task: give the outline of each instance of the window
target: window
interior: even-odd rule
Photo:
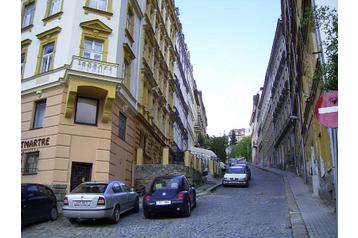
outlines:
[[[53,15],[59,12],[61,7],[61,0],[51,0],[50,3],[50,7],[49,16]]]
[[[23,167],[23,174],[26,175],[37,174],[37,164],[39,157],[39,152],[37,151],[38,152],[26,153],[25,155],[25,159]]]
[[[96,99],[86,98],[82,97],[78,97],[77,100],[75,116],[75,122],[78,123],[93,125],[96,125],[97,123],[98,104],[98,100]]]
[[[40,48],[39,46],[36,68],[35,74],[46,72],[53,69],[54,67],[54,61],[57,38],[59,33],[61,32],[62,28],[58,27],[55,27],[51,29],[36,35],[39,40],[40,40]]]
[[[41,69],[40,73],[43,73],[48,71],[52,68],[52,64],[54,51],[54,43],[49,43],[43,47],[42,58]]]
[[[116,193],[121,193],[122,192],[122,188],[121,188],[120,184],[116,183],[114,183],[112,187],[113,192]]]
[[[92,8],[104,11],[107,11],[107,0],[89,0],[89,7]]]
[[[35,5],[35,3],[33,2],[30,3],[24,6],[24,12],[22,24],[22,28],[24,28],[30,26],[32,24],[33,20]]]
[[[126,60],[124,60],[123,67],[122,78],[123,76],[124,83],[128,90],[129,88],[130,90],[130,72],[131,68],[130,63]]]
[[[47,188],[44,186],[39,185],[38,188],[39,188],[39,192],[40,194],[45,196],[52,197],[53,195],[51,191]]]
[[[121,113],[119,113],[119,126],[118,124],[119,130],[119,137],[123,140],[125,140],[126,128],[126,117]]]
[[[47,101],[44,100],[36,102],[35,108],[35,112],[33,124],[33,129],[40,128],[44,127],[43,126],[45,112],[46,106],[46,102]]]
[[[87,184],[82,183],[73,190],[72,189],[71,193],[88,193],[95,194],[99,193],[101,194],[105,192],[107,188],[108,184],[104,183],[95,183],[97,184],[85,183]]]
[[[131,74],[130,76],[131,68],[131,63],[135,58],[135,56],[130,46],[126,43],[124,43],[123,46],[124,51],[123,68],[122,74],[124,81],[124,83],[128,90],[129,88],[130,90],[130,82]]]
[[[29,197],[31,196],[35,196],[38,195],[39,191],[37,185],[30,185],[26,188],[26,192]]]
[[[25,59],[26,55],[27,54],[23,53],[21,55],[21,77],[23,77],[24,70],[25,66]]]
[[[86,38],[84,44],[83,58],[87,58],[101,61],[102,60],[103,46],[103,41],[100,41]]]
[[[133,33],[133,27],[134,16],[132,10],[128,8],[126,23],[126,28],[132,35]]]

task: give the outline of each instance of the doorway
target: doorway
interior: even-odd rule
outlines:
[[[92,163],[88,163],[72,162],[71,176],[70,187],[70,191],[71,191],[77,186],[83,182],[91,181],[92,165]]]

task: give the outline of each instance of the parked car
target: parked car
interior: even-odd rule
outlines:
[[[172,212],[181,214],[189,218],[192,209],[196,207],[196,191],[194,186],[190,184],[187,178],[183,175],[172,175],[170,176],[163,176],[155,178],[152,183],[149,193],[144,196],[143,201],[143,207],[144,217],[147,218],[151,217],[155,213],[168,212]]]
[[[247,188],[249,185],[249,181],[248,166],[238,165],[230,167],[229,168],[223,177],[222,184],[223,186],[230,185],[245,185]]]
[[[86,182],[79,185],[64,197],[63,216],[68,218],[71,223],[75,222],[78,219],[85,219],[108,218],[112,224],[118,223],[121,214],[132,209],[135,212],[139,212],[139,197],[133,188],[129,188],[126,184],[120,181],[108,181],[104,182]]]
[[[251,180],[251,171],[249,166],[245,163],[246,164],[239,164],[235,166],[242,166],[246,168],[246,171],[248,175],[248,179]]]
[[[31,183],[22,183],[21,186],[21,226],[23,226],[35,222],[49,220],[53,221],[57,219],[58,215],[57,206],[57,200],[52,190],[47,186],[41,184]]]

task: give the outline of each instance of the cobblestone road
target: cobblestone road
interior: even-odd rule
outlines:
[[[162,216],[151,219],[144,219],[142,210],[137,214],[130,213],[123,215],[120,221],[117,225],[111,225],[103,221],[84,221],[76,224],[72,224],[62,217],[54,222],[47,222],[31,225],[23,229],[22,233],[22,237],[96,237],[215,237],[272,237],[276,238],[285,237],[292,237],[288,216],[288,209],[285,194],[284,183],[282,177],[253,168],[252,169],[252,180],[249,188],[240,188],[232,187],[218,188],[214,193],[198,198],[198,207],[192,211],[191,217],[187,218],[183,218],[174,216]]]

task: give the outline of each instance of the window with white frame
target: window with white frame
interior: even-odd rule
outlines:
[[[77,100],[75,116],[75,122],[78,123],[82,124],[95,125],[97,124],[98,104],[98,100],[96,99],[82,97],[78,97]]]
[[[22,169],[22,174],[25,175],[37,174],[37,165],[39,157],[39,152],[37,151],[35,152],[27,153],[24,155],[24,159]]]
[[[104,11],[107,11],[107,0],[89,0],[89,7],[92,8]]]
[[[40,73],[46,72],[50,70],[52,65],[54,50],[54,44],[53,42],[44,46],[43,49],[42,58],[41,69]]]
[[[83,57],[86,58],[102,61],[103,47],[103,41],[96,40],[87,38],[86,40],[85,38],[84,46]]]
[[[50,7],[49,16],[53,15],[59,12],[61,7],[60,8],[61,2],[61,0],[51,0],[50,3]]]
[[[42,101],[37,101],[35,105],[35,111],[33,123],[33,129],[40,128],[44,127],[43,126],[45,112],[46,106],[46,100],[40,100]]]
[[[22,26],[23,28],[29,26],[31,23],[32,25],[32,20],[34,15],[35,3],[33,2],[28,4],[24,7],[24,12]]]

